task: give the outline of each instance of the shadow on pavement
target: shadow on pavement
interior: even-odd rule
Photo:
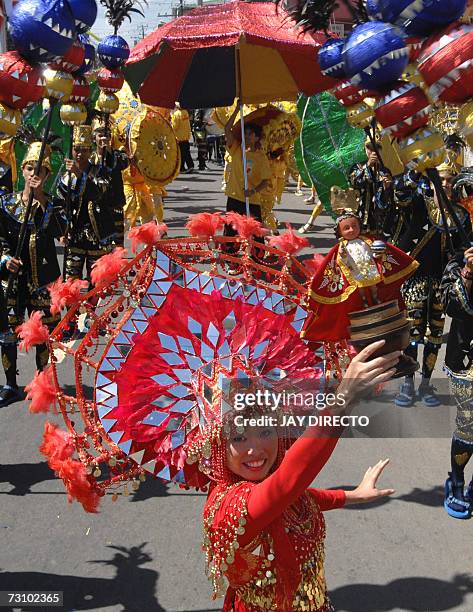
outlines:
[[[363,584],[354,584],[341,587],[331,592],[330,597],[337,612],[387,612],[397,610],[423,612],[433,612],[456,609],[466,604],[466,597],[473,592],[473,574],[456,574],[450,582],[432,578],[420,577],[412,577],[395,580],[385,585]],[[462,607],[465,611],[468,607]]]
[[[123,606],[122,610],[129,612],[165,612],[157,600],[155,595],[159,574],[155,570],[142,568],[141,566],[154,560],[144,549],[146,542],[138,546],[128,548],[117,546],[106,547],[117,551],[111,560],[95,560],[89,562],[115,567],[115,574],[114,578],[96,578],[34,572],[4,572],[0,570],[0,590],[64,591],[64,608],[21,608],[25,611],[30,610],[94,610],[111,606]]]
[[[414,488],[411,492],[398,497],[397,499],[411,503],[415,503],[431,507],[443,507],[444,497],[444,490],[443,485],[439,486],[435,486],[429,489]]]
[[[31,488],[34,485],[47,480],[57,480],[55,475],[46,462],[38,463],[4,464],[0,466],[0,482],[10,483],[13,487],[12,491],[5,492],[2,494],[22,496],[32,493]]]
[[[168,495],[168,485],[163,482],[159,480],[154,478],[148,477],[144,482],[140,483],[138,490],[134,492],[132,498],[131,496],[131,501],[135,502],[144,501],[157,497],[164,497]]]

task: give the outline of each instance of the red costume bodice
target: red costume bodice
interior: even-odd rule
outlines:
[[[204,510],[204,546],[206,550],[208,571],[214,583],[215,596],[223,595],[226,577],[229,585],[223,608],[224,612],[261,612],[271,610],[282,612],[301,610],[324,612],[331,608],[327,597],[324,570],[324,552],[325,524],[322,511],[344,506],[346,494],[341,490],[327,491],[307,488],[329,459],[338,438],[315,438],[313,430],[310,436],[300,437],[287,452],[279,467],[261,483],[243,481],[232,485],[218,484],[210,494]]]

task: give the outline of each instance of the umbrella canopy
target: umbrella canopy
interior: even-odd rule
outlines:
[[[132,89],[145,103],[172,108],[176,100],[185,108],[203,108],[231,105],[237,96],[243,103],[252,104],[275,100],[295,100],[299,92],[311,95],[333,87],[336,81],[322,75],[317,60],[317,49],[327,40],[324,33],[306,34],[296,27],[283,9],[270,2],[251,3],[235,0],[229,3],[198,8],[159,28],[145,38],[133,49],[124,71],[126,78]],[[238,47],[241,78],[241,91],[238,84],[236,53]]]

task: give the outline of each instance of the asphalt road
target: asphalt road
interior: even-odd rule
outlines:
[[[0,590],[21,590],[64,591],[64,610],[167,612],[204,612],[221,609],[211,598],[201,551],[201,514],[205,496],[148,481],[134,494],[113,504],[110,497],[104,500],[100,514],[88,516],[78,504],[68,505],[62,483],[56,480],[38,452],[45,417],[30,414],[23,402],[0,410]],[[366,507],[352,507],[327,513],[327,581],[335,608],[341,612],[424,611],[473,611],[473,522],[450,519],[442,509],[444,481],[449,464],[449,426],[452,408],[444,407],[430,411],[419,406],[403,412],[390,405],[390,415],[401,422],[399,431],[404,435],[417,431],[422,435],[423,426],[440,419],[444,424],[444,437],[370,439],[362,437],[341,440],[328,465],[317,480],[317,487],[356,486],[365,469],[382,457],[392,458],[382,484],[397,489],[392,499]],[[171,236],[178,235],[188,214],[225,206],[220,186],[221,169],[213,165],[209,171],[179,178],[170,188],[165,217]],[[311,209],[292,193],[285,193],[277,217],[298,227],[304,223]],[[335,242],[329,217],[322,217],[315,232],[309,235],[313,245],[323,253]],[[33,376],[33,355],[20,355],[20,384],[25,385]]]

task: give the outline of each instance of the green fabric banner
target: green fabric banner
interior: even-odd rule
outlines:
[[[301,133],[295,144],[295,155],[299,171],[305,183],[309,186],[313,184],[316,188],[320,200],[326,210],[333,216],[330,204],[330,189],[335,185],[344,188],[349,186],[348,178],[350,169],[355,163],[367,160],[364,148],[365,134],[363,130],[352,126],[347,122],[345,109],[333,95],[325,92],[309,97],[301,95],[297,105],[297,111],[302,123]]]

